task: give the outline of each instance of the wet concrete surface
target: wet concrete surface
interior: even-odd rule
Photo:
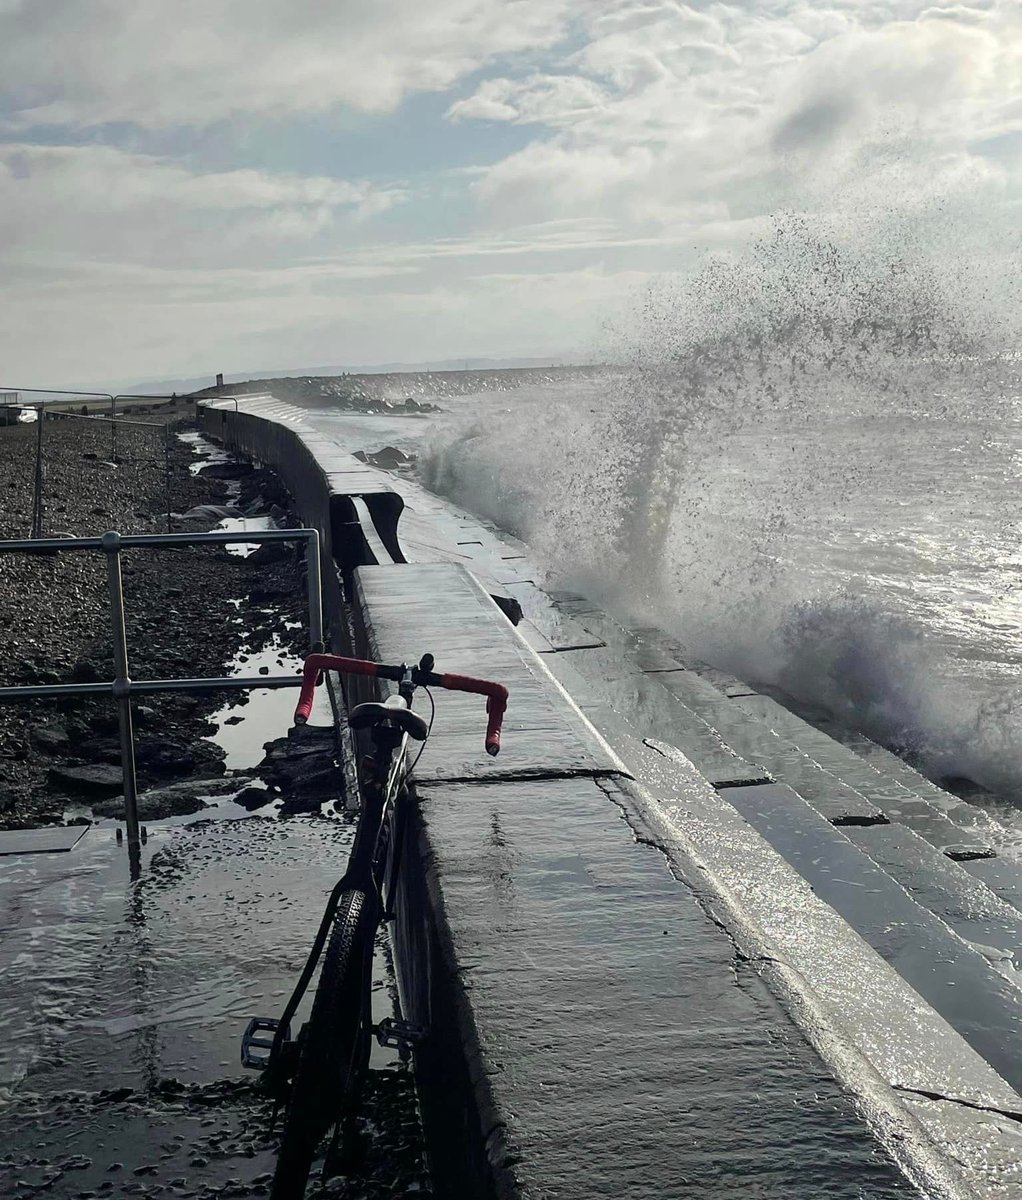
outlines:
[[[416,554],[460,562],[499,581],[523,605],[523,636],[615,748],[593,756],[591,736],[528,751],[516,763],[486,764],[469,743],[470,710],[451,710],[454,727],[444,742],[440,724],[420,770],[443,913],[464,968],[456,978],[471,1011],[486,1015],[463,1030],[483,1110],[496,1122],[488,1139],[511,1190],[539,1194],[552,1178],[564,1196],[593,1194],[577,1165],[592,1160],[603,1189],[653,1195],[806,1194],[887,1195],[883,1188],[909,1189],[890,1155],[930,1194],[1000,1196],[1013,1145],[1010,1127],[1022,1104],[1013,1088],[1017,985],[978,949],[987,917],[997,928],[991,946],[1007,938],[1011,920],[979,890],[957,894],[941,871],[967,869],[1007,898],[1015,884],[996,859],[956,864],[940,854],[958,803],[915,786],[906,772],[881,778],[865,763],[789,721],[743,682],[692,662],[657,631],[625,630],[583,600],[545,595],[522,547],[401,478],[392,484],[418,520],[410,525]],[[728,1013],[724,960],[737,988],[751,966],[779,1023],[758,1015],[770,1038],[796,1046],[791,1098],[815,1067],[861,1123],[847,1130],[854,1153],[847,1160],[841,1140],[819,1147],[803,1100],[771,1105],[795,1123],[780,1121],[747,1160],[734,1142],[754,1118],[739,1113],[754,1084],[744,1075],[746,1053],[772,1079],[773,1067],[745,1042],[717,1045],[709,1066],[700,1060],[698,1038],[686,1042],[689,1019],[713,1046],[713,1020],[701,1027],[700,983],[715,1015]],[[464,611],[434,622],[436,582],[416,588],[409,577],[403,595],[363,595],[376,645],[398,659],[429,651],[457,656]],[[895,842],[854,845],[835,826],[866,835],[893,820],[932,842],[941,863],[923,854],[911,881],[880,869]],[[661,954],[644,954],[644,911],[670,932],[666,911],[706,922],[706,955],[694,923],[672,970],[659,975]],[[723,1092],[730,1068],[734,1094],[694,1139],[658,1105],[661,1092],[688,1118],[701,1080]],[[493,653],[493,626],[464,649],[475,675],[517,670],[515,655]],[[594,785],[618,811],[619,846],[607,828],[589,830],[580,806]],[[524,721],[508,730],[533,742],[543,738],[541,687],[523,683]],[[789,1176],[785,1148],[806,1139],[801,1160],[825,1164],[805,1189]],[[626,1030],[643,1048],[617,1080],[614,1062]],[[756,785],[722,754],[734,752],[750,771],[763,771],[781,784]],[[646,1125],[622,1115],[630,1090],[646,1122],[662,1134],[646,1143]],[[584,1141],[569,1157],[549,1135],[550,1125]],[[712,765],[717,794],[694,772],[685,754]],[[697,1067],[687,1093],[670,1090],[690,1061]],[[575,1106],[592,1116],[589,1133],[573,1124]],[[640,861],[655,862],[666,877],[643,878]],[[949,830],[962,845],[976,841],[963,823]],[[601,1049],[590,1054],[583,1036],[594,1029]],[[568,788],[553,814],[544,799]],[[714,1146],[713,1167],[700,1157],[703,1145]],[[881,1178],[868,1178],[867,1163],[881,1163]],[[617,876],[628,883],[616,908]],[[621,1009],[632,1019],[616,1034]],[[770,1155],[785,1164],[771,1177]],[[575,1052],[558,1059],[561,1041]],[[675,1036],[657,1042],[660,1026]]]
[[[820,898],[832,906],[935,1010],[946,1018],[1013,1088],[1022,1088],[1022,991],[922,905],[846,837],[812,813],[807,804],[789,788],[776,785],[732,789],[727,798],[781,855],[799,871]]]
[[[14,1200],[35,1196],[134,1195],[200,1197],[265,1195],[277,1144],[270,1127],[270,1106],[239,1062],[240,1036],[250,1016],[277,1014],[302,966],[329,887],[343,869],[353,832],[347,823],[321,818],[283,820],[252,817],[151,827],[138,881],[130,881],[126,854],[109,829],[92,829],[71,854],[8,859],[0,887],[0,974],[5,982],[0,1027],[0,1196]],[[341,1195],[403,1194],[393,1188],[425,1186],[418,1145],[381,1191],[367,1182]],[[389,1086],[414,1123],[416,1106],[408,1077]],[[383,1005],[389,1005],[386,979],[375,983]]]
[[[740,961],[733,945],[655,849],[640,843],[595,781],[577,778],[506,784],[431,785],[423,790],[423,809],[437,857],[436,870],[478,1037],[478,1070],[502,1122],[503,1161],[521,1195],[665,1197],[889,1197],[917,1195],[877,1142],[853,1103],[784,1014],[753,966]]]
[[[632,787],[627,770],[593,732],[488,601],[456,566],[360,568],[358,587],[371,644],[384,659],[395,660],[427,647],[442,667],[506,681],[512,691],[501,756],[488,761],[482,751],[483,711],[477,699],[437,694],[436,730],[417,769],[429,856],[429,891],[442,914],[456,971],[447,1003],[463,1018],[457,1034],[467,1053],[479,1110],[491,1114],[487,1143],[497,1194],[676,1196],[893,1196],[916,1194],[856,1108],[698,897],[653,846],[638,838],[605,789]],[[687,786],[701,793],[708,785],[691,769]],[[445,598],[442,606],[424,604],[428,591]]]

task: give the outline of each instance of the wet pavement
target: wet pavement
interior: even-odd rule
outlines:
[[[0,1022],[0,1196],[18,1200],[41,1194],[63,1198],[106,1195],[205,1197],[263,1195],[275,1160],[270,1106],[239,1061],[240,1036],[250,1016],[277,1014],[302,966],[328,889],[342,870],[353,833],[348,823],[322,818],[284,819],[250,816],[150,827],[139,880],[129,880],[126,852],[115,841],[113,829],[92,828],[72,853],[7,859],[0,887],[0,975],[5,983]],[[385,1059],[394,1082],[378,1086],[414,1125],[415,1103],[409,1079]],[[403,1142],[405,1184],[421,1188],[424,1178],[417,1140]],[[375,983],[382,1007],[391,1008],[387,980],[381,972]],[[403,1175],[398,1168],[380,1194],[392,1195]],[[345,1195],[377,1194],[366,1182]]]
[[[504,1195],[878,1199],[919,1195],[1007,1200],[1019,1194],[1018,990],[1009,953],[1022,888],[1004,858],[953,861],[947,831],[963,846],[989,842],[905,772],[863,776],[858,758],[775,713],[739,681],[700,672],[655,631],[627,630],[580,599],[545,592],[523,546],[395,476],[424,565],[369,568],[361,599],[376,648],[391,659],[431,650],[439,667],[512,680],[512,702],[500,759],[482,755],[482,701],[444,696],[418,773],[427,840],[430,912],[449,956],[431,983],[449,1003],[449,1048],[465,1054],[495,1189]],[[277,1013],[302,962],[326,892],[345,860],[351,828],[339,819],[244,817],[226,797],[199,819],[151,827],[140,879],[132,883],[110,827],[93,828],[70,853],[5,859],[0,891],[0,963],[5,995],[0,1035],[0,1196],[264,1195],[274,1156],[265,1103],[238,1064],[238,1038],[249,1016]],[[409,1172],[341,1195],[408,1194],[426,1186],[415,1147],[402,1138]],[[460,567],[493,580],[520,602],[527,617],[516,634]],[[440,1194],[458,1197],[459,1163],[436,1160]],[[388,1069],[412,1116],[409,1081]],[[905,867],[915,837],[927,850]]]
[[[398,475],[390,480],[408,506],[445,533],[466,566],[496,579],[522,603],[526,618],[519,630],[660,806],[663,824],[638,822],[636,835],[662,847],[698,891],[699,869],[715,874],[718,887],[731,888],[730,922],[756,921],[778,957],[770,989],[798,1008],[807,1003],[815,1015],[802,1029],[881,1128],[892,1119],[917,1119],[915,1160],[941,1171],[939,1147],[952,1174],[935,1187],[955,1193],[1009,1198],[1022,1183],[1018,1059],[1022,1044],[1022,999],[1016,958],[1021,882],[1010,841],[987,814],[945,793],[879,747],[840,744],[742,682],[688,660],[682,648],[656,630],[626,630],[580,597],[545,592],[525,547]],[[692,763],[714,784],[718,800],[684,794]],[[675,755],[676,776],[661,780],[649,750],[659,737],[662,754]],[[463,757],[444,752],[441,768],[424,759],[420,779],[462,769]],[[516,879],[532,845],[524,830],[506,872]],[[589,862],[572,874],[575,887],[601,872]],[[467,951],[469,962],[492,952],[481,942]],[[505,1040],[513,1037],[497,1013],[487,1013]],[[683,1070],[689,1053],[680,1040],[674,1062]],[[793,990],[782,976],[793,967],[802,982]],[[524,739],[535,735],[528,715],[517,730]],[[652,1069],[640,1054],[633,1081]],[[571,1005],[558,1018],[564,1029],[572,1029]],[[436,790],[434,820],[447,820]],[[500,772],[491,765],[478,773],[492,782]],[[845,1058],[846,1039],[862,1057]],[[508,1104],[517,1113],[524,1106],[517,1095]],[[472,912],[473,893],[458,902]],[[633,798],[622,808],[641,814]],[[445,823],[443,838],[458,838]]]

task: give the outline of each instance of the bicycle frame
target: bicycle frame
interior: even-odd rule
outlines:
[[[280,1019],[269,1056],[268,1070],[272,1070],[285,1042],[290,1040],[290,1026],[313,975],[327,938],[340,899],[345,891],[354,888],[374,896],[387,920],[390,915],[400,861],[400,840],[403,836],[403,819],[395,822],[395,835],[391,842],[393,853],[390,885],[387,904],[383,905],[382,886],[387,864],[378,861],[378,847],[388,813],[397,807],[404,782],[402,769],[406,761],[408,736],[395,729],[381,725],[372,730],[374,746],[380,758],[372,760],[373,777],[366,780],[353,844],[346,870],[332,890],[306,965]]]
[[[346,1153],[369,1061],[369,1038],[375,1033],[381,1044],[397,1047],[406,1057],[426,1032],[389,1018],[374,1026],[371,1008],[371,962],[379,920],[392,921],[406,830],[409,738],[425,743],[432,726],[410,708],[416,687],[436,687],[485,696],[487,719],[484,747],[488,756],[499,754],[502,722],[508,699],[507,689],[499,683],[467,676],[433,673],[433,656],[425,654],[415,668],[314,653],[307,658],[294,723],[302,725],[311,713],[315,687],[325,669],[397,682],[398,691],[384,702],[368,701],[350,710],[351,729],[369,731],[375,754],[363,761],[360,810],[347,868],[333,887],[305,966],[279,1020],[253,1018],[242,1040],[242,1063],[266,1071],[266,1085],[278,1101],[287,1098],[288,1108],[272,1193],[293,1200],[304,1191],[316,1145],[333,1124],[334,1130],[328,1161],[338,1143]],[[296,1040],[291,1039],[291,1024],[324,951],[326,955],[309,1018]],[[351,1012],[350,1024],[339,1024],[343,1012]],[[273,1031],[272,1043],[256,1036]]]

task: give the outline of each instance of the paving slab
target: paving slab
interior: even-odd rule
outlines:
[[[1022,912],[1022,863],[1003,857],[966,861],[960,864],[961,868],[981,881],[1005,903],[1011,906],[1018,912]]]
[[[843,728],[834,718],[814,713],[812,720],[823,732],[862,757],[885,776],[898,782],[939,810],[957,825],[966,829],[974,829],[982,840],[989,840],[997,831],[996,824],[982,808],[966,802],[948,792],[923,775],[902,758],[858,732]]]
[[[994,1069],[1014,1089],[1022,1088],[1022,992],[927,909],[919,904],[842,833],[820,817],[790,788],[774,784],[728,790],[727,799],[804,877],[819,897],[832,906]]]
[[[663,687],[658,672],[647,672],[632,665],[612,646],[559,655],[545,660],[547,666],[579,703],[586,715],[599,729],[612,728],[620,721],[625,721],[628,732],[677,745],[711,783],[723,787],[769,781],[770,776],[763,768],[748,762],[726,745],[716,730]]]
[[[893,825],[843,829],[844,835],[905,889],[913,899],[934,914],[960,937],[974,947],[1016,985],[1022,985],[1022,916],[1017,909],[1005,903],[975,875],[964,869],[964,865],[951,860],[906,827]]]
[[[954,1153],[961,1163],[977,1192],[986,1200],[1016,1200],[1022,1193],[1022,1125],[1019,1120],[997,1112],[964,1106],[944,1100],[923,1098],[906,1095],[904,1101],[908,1110],[924,1122],[937,1144]]]
[[[485,702],[482,697],[435,690],[435,727],[416,772],[420,779],[476,779],[494,781],[511,777],[620,772],[621,766],[470,573],[453,564],[426,564],[413,566],[360,568],[356,573],[357,587],[371,655],[385,662],[416,661],[426,651],[435,656],[438,671],[473,675],[503,682],[510,692],[500,755],[493,759],[484,753]]]
[[[770,697],[758,695],[736,697],[732,702],[808,755],[822,767],[847,784],[885,813],[890,820],[904,824],[939,849],[961,854],[967,851],[979,857],[990,848],[973,833],[952,822],[949,817],[899,780],[882,773],[856,753],[802,719]]]
[[[886,821],[885,812],[855,789],[821,767],[814,759],[737,706],[738,702],[727,698],[715,688],[690,670],[656,672],[650,677],[716,730],[723,742],[747,762],[773,778],[789,783],[819,812],[832,822],[869,824]],[[684,750],[684,736],[680,731],[678,736]]]
[[[502,1165],[505,1195],[595,1198],[605,1196],[642,1198],[835,1197],[883,1199],[917,1194],[881,1150],[854,1105],[785,1016],[757,974],[737,960],[734,946],[658,851],[640,842],[595,780],[580,778],[502,784],[428,785],[420,787],[438,905],[445,916],[465,1003],[463,1032],[478,1057],[474,1073],[484,1112],[492,1113],[491,1152]]]
[[[43,853],[65,853],[71,851],[87,832],[88,826],[65,826],[0,832],[0,856],[4,856]]]

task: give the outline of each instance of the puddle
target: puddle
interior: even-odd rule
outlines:
[[[278,526],[272,518],[266,515],[254,516],[228,517],[212,528],[211,532],[222,532],[253,533],[276,529]],[[227,553],[241,557],[247,557],[258,548],[259,543],[239,543],[226,546]]]
[[[226,751],[225,764],[229,772],[250,770],[262,763],[265,742],[286,736],[293,723],[293,712],[297,697],[297,688],[256,689],[247,693],[247,703],[234,697],[209,718],[218,725],[218,732],[212,740]],[[302,659],[284,648],[276,635],[271,644],[260,652],[241,652],[226,673],[232,676],[259,674],[264,667],[270,675],[300,675],[302,668]],[[310,720],[311,725],[333,725],[333,716],[326,687],[317,690],[316,700]]]
[[[196,457],[196,461],[190,464],[189,470],[192,475],[196,475],[207,466],[235,461],[232,455],[207,439],[197,431],[182,431],[177,434],[178,439],[183,443],[189,446]]]

